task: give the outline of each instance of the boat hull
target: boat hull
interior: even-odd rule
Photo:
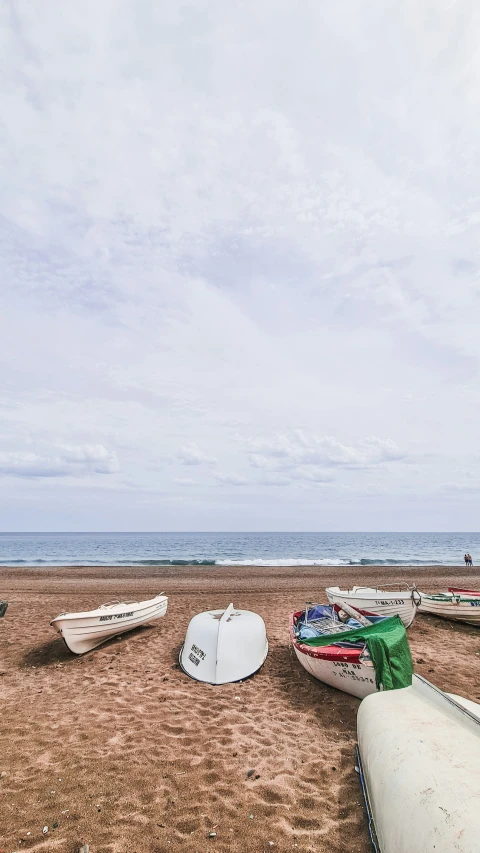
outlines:
[[[153,620],[165,616],[169,599],[162,595],[148,601],[125,604],[109,607],[99,608],[95,611],[75,614],[63,614],[55,619],[50,624],[63,638],[67,646],[71,652],[78,655],[83,654],[99,646],[113,637],[125,633]]]
[[[353,590],[342,590],[335,587],[325,589],[329,603],[341,605],[345,602],[356,609],[373,613],[380,616],[388,617],[399,615],[405,627],[408,628],[414,620],[418,605],[414,602],[420,600],[419,594],[413,595],[414,591],[398,591],[394,592],[377,590],[372,588],[353,588]]]
[[[298,648],[294,643],[295,654],[304,669],[320,681],[326,684],[356,697],[362,699],[371,693],[376,692],[375,673],[373,666],[364,665],[357,660],[349,662],[338,660],[330,659],[325,655],[314,655]]]
[[[473,596],[467,600],[459,600],[453,594],[450,601],[439,601],[422,593],[419,609],[420,613],[428,613],[442,618],[465,623],[475,626],[480,627],[480,595]]]
[[[259,615],[250,611],[236,610],[231,603],[225,610],[209,611],[195,615],[189,623],[184,644],[180,652],[179,661],[184,672],[195,680],[213,684],[223,684],[242,680],[254,674],[263,664],[268,653],[268,644],[264,621]]]
[[[349,649],[334,645],[321,647],[308,646],[297,641],[294,632],[294,613],[290,621],[290,637],[297,658],[306,671],[323,683],[361,699],[377,690],[374,665],[370,662],[366,663],[361,660],[361,649]]]
[[[380,853],[453,853],[478,853],[478,794],[480,784],[480,705],[475,713],[470,713],[471,702],[457,701],[415,675],[411,687],[378,693],[368,697],[360,705],[357,720],[358,744],[367,803],[373,818],[376,839]]]

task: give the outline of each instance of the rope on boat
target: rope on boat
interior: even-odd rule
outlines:
[[[411,589],[411,595],[412,601],[417,608],[418,608],[421,603],[421,595],[416,586],[415,584]]]

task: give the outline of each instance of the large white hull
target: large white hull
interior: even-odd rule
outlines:
[[[95,648],[113,637],[134,629],[145,623],[165,615],[168,603],[168,597],[160,595],[152,599],[141,602],[103,606],[94,611],[80,613],[62,614],[50,623],[63,638],[68,648],[75,654],[83,654]]]
[[[394,592],[369,588],[354,588],[350,590],[341,590],[337,587],[326,588],[326,593],[330,603],[341,605],[345,602],[356,609],[369,612],[380,616],[389,617],[399,615],[406,629],[413,623],[417,609],[415,598],[419,601],[419,594],[413,595],[411,591],[398,591]]]
[[[367,804],[373,821],[379,853],[477,853],[480,849],[478,826],[478,810],[480,781],[480,705],[445,694],[415,675],[411,687],[378,693],[367,698],[360,706],[357,720],[358,744],[361,761],[360,765]]]
[[[454,595],[450,601],[438,601],[431,597],[421,593],[421,603],[419,607],[420,612],[432,614],[439,617],[462,622],[476,626],[480,626],[480,596],[474,597],[470,600],[458,601]]]
[[[319,657],[303,652],[294,644],[295,653],[302,666],[314,677],[326,684],[361,699],[377,691],[374,666],[361,663],[352,663],[339,660],[334,661]]]
[[[184,644],[180,652],[179,661],[184,672],[195,680],[213,684],[222,684],[242,680],[253,674],[263,665],[269,650],[264,621],[258,614],[248,611],[235,609],[231,603],[225,610],[214,610],[198,614],[192,618],[188,627]]]

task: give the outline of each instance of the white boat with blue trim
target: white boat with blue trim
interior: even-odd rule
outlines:
[[[419,611],[455,621],[463,622],[471,625],[480,627],[480,592],[471,590],[464,590],[451,588],[448,592],[433,594],[420,593],[421,597],[421,602],[419,606]]]

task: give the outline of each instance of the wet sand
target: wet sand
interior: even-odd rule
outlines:
[[[10,601],[5,619],[0,619],[0,853],[26,850],[73,852],[87,842],[91,853],[199,853],[206,851],[324,853],[371,853],[354,753],[356,714],[360,701],[319,683],[303,670],[288,642],[288,615],[310,601],[326,601],[324,586],[414,579],[423,591],[438,591],[452,585],[480,588],[479,570],[441,567],[410,569],[337,567],[249,568],[202,567],[0,569],[0,597]],[[270,650],[264,667],[247,682],[213,687],[192,681],[178,667],[178,654],[190,618],[199,611],[226,606],[231,600],[238,607],[257,611],[266,621]],[[443,689],[480,701],[480,630],[419,614],[408,632],[416,671]],[[88,610],[109,599],[143,599],[165,590],[169,597],[168,614],[150,627],[141,628],[80,658],[71,655],[48,621],[63,611]]]

